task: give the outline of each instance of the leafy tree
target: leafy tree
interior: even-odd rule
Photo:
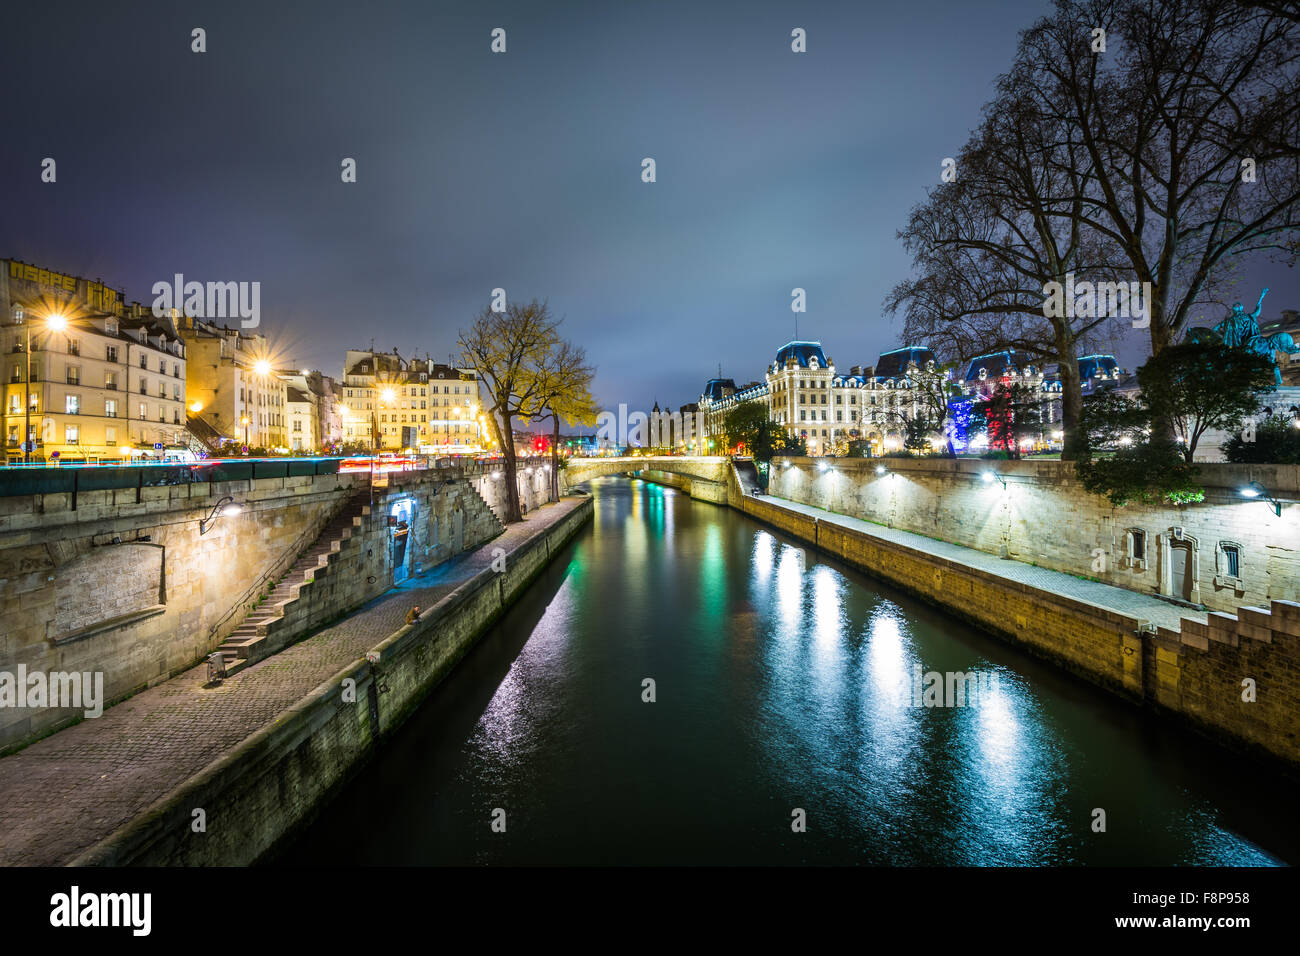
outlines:
[[[1080,430],[1085,442],[1086,458],[1095,450],[1112,450],[1144,442],[1150,429],[1151,417],[1148,408],[1139,400],[1130,398],[1111,389],[1106,389],[1087,398],[1083,405],[1080,421]]]
[[[998,381],[991,395],[987,399],[971,403],[969,422],[972,429],[983,430],[987,436],[989,450],[1005,450],[1010,458],[1019,459],[1022,440],[1036,434],[1041,430],[1045,406],[1036,390],[1022,383],[1003,379]]]
[[[1200,470],[1185,460],[1180,447],[1175,442],[1154,438],[1121,448],[1110,458],[1087,458],[1076,462],[1076,472],[1085,488],[1092,493],[1106,496],[1114,505],[1121,506],[1135,500],[1149,502],[1162,500],[1179,504],[1204,500],[1204,491],[1195,481]]]
[[[1229,462],[1243,463],[1300,464],[1300,430],[1292,420],[1279,416],[1270,416],[1254,426],[1253,434],[1238,431],[1220,447]]]
[[[789,435],[783,427],[770,419],[767,405],[761,402],[741,402],[728,411],[722,421],[722,428],[729,447],[743,446],[757,462],[767,462],[777,455],[806,455],[806,443],[802,440]]]
[[[544,385],[543,379],[537,372],[559,340],[557,329],[559,322],[552,317],[546,302],[534,299],[527,303],[508,303],[500,313],[486,307],[476,315],[470,328],[460,330],[458,339],[464,362],[476,369],[487,395],[484,405],[493,434],[503,456],[506,522],[522,521],[517,482],[517,462],[513,436],[514,418],[529,419],[536,408]]]
[[[590,426],[596,424],[599,408],[589,389],[595,374],[595,368],[587,364],[585,349],[566,340],[557,343],[542,355],[530,372],[537,380],[535,403],[530,419],[539,422],[549,418],[553,424],[551,447],[551,496],[558,498],[560,461],[558,454],[560,439],[560,422],[562,418],[571,426],[577,425]]]
[[[1083,419],[1088,441],[1087,453],[1075,468],[1085,488],[1119,505],[1135,500],[1146,501],[1165,500],[1177,503],[1203,500],[1203,489],[1196,484],[1197,469],[1193,463],[1197,442],[1208,428],[1239,430],[1244,418],[1260,408],[1259,392],[1273,388],[1272,362],[1246,350],[1211,342],[1173,344],[1149,359],[1136,373],[1142,391],[1136,400],[1106,392],[1086,402]],[[1166,437],[1157,425],[1162,421],[1169,422],[1180,441]],[[1115,447],[1113,458],[1094,458],[1092,452]]]
[[[1261,405],[1259,394],[1274,389],[1273,360],[1241,348],[1209,342],[1188,342],[1169,346],[1150,358],[1137,372],[1143,402],[1149,411],[1152,423],[1169,420],[1182,443],[1185,462],[1191,464],[1198,443],[1205,431],[1211,428],[1232,431],[1240,429],[1244,419],[1258,411]]]

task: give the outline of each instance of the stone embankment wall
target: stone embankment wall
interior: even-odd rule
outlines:
[[[1185,619],[1179,632],[1164,627],[1150,634],[1139,619],[1001,577],[980,569],[784,508],[775,500],[735,494],[731,503],[747,514],[891,584],[896,585],[983,628],[1011,640],[1112,691],[1172,715],[1232,747],[1265,756],[1300,769],[1300,729],[1294,717],[1300,710],[1300,603],[1274,600],[1269,608],[1242,608],[1239,615],[1211,613],[1208,625]]]
[[[1207,463],[1200,465],[1207,500],[1183,506],[1130,504],[1120,508],[1082,488],[1070,463],[1055,461],[1017,461],[789,458],[773,461],[769,489],[771,495],[1145,593],[1175,597],[1216,610],[1234,612],[1240,605],[1267,605],[1271,600],[1300,601],[1300,504],[1284,504],[1279,517],[1265,501],[1243,499],[1238,489],[1256,481],[1277,498],[1294,502],[1300,497],[1300,466],[1255,466]],[[1133,556],[1133,531],[1144,535],[1141,557]],[[980,473],[993,470],[1007,483],[982,481]],[[1227,550],[1234,547],[1240,557],[1233,575]]]
[[[257,580],[301,540],[309,541],[354,489],[354,475],[324,475],[80,492],[74,510],[71,494],[0,497],[0,671],[14,673],[20,664],[29,672],[102,672],[105,697],[114,701],[189,668],[221,641],[211,629]],[[80,716],[81,709],[0,708],[0,752]],[[218,518],[204,535],[199,522],[228,494],[243,507],[239,515]]]
[[[235,629],[282,569],[313,544],[321,530],[355,493],[371,498],[368,472],[80,492],[74,510],[70,494],[0,497],[0,671],[102,673],[106,705],[193,667]],[[374,489],[374,504],[356,521],[352,535],[266,629],[268,640],[258,653],[270,653],[388,589],[399,575],[437,564],[500,533],[501,524],[475,487],[490,480],[474,466],[395,473]],[[82,717],[84,708],[0,707],[0,754]],[[203,535],[199,524],[226,495],[242,506],[240,514],[216,519]],[[545,482],[530,480],[530,500],[541,504]],[[402,548],[397,530],[402,519],[410,525]]]
[[[507,555],[504,573],[487,569],[464,583],[427,611],[418,623],[403,627],[375,647],[376,660],[357,660],[209,767],[164,798],[142,816],[73,862],[83,865],[241,865],[255,862],[296,827],[309,819],[318,804],[360,767],[385,735],[399,725],[593,514],[592,501],[574,502],[554,524]],[[206,810],[206,833],[191,832],[192,810],[198,806]]]

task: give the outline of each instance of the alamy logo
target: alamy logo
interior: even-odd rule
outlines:
[[[658,447],[679,446],[703,440],[706,434],[706,418],[703,411],[696,411],[694,416],[677,412],[656,412],[628,411],[627,403],[620,403],[617,413],[607,410],[601,411],[597,418],[597,441],[620,446]]]
[[[51,898],[50,925],[59,928],[92,927],[129,927],[137,937],[150,935],[151,929],[151,893],[82,893],[75,884],[68,893],[56,893]]]
[[[923,671],[921,665],[915,664],[913,670],[912,693],[911,705],[915,707],[975,707],[987,702],[997,690],[996,672],[987,671],[951,672]]]
[[[40,671],[28,672],[25,665],[19,664],[16,673],[0,670],[0,708],[81,708],[86,718],[97,718],[103,714],[103,672],[52,672],[48,674]]]
[[[205,319],[240,318],[242,328],[254,328],[260,324],[260,282],[185,282],[183,274],[175,274],[172,283],[159,281],[151,288],[155,297],[152,310],[155,317],[164,318],[175,308],[190,318]]]
[[[1074,273],[1066,273],[1065,285],[1051,280],[1043,286],[1044,303],[1042,312],[1046,318],[1079,318],[1104,317],[1133,319],[1133,328],[1148,328],[1150,323],[1151,283],[1147,282],[1075,282]]]

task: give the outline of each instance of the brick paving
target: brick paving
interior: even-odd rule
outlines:
[[[495,548],[504,548],[508,554],[567,515],[583,499],[568,499],[533,511],[486,544],[407,581],[330,626],[227,679],[219,689],[204,689],[206,663],[109,708],[100,718],[85,720],[0,760],[0,865],[62,865],[103,839],[280,714],[404,625],[406,613],[413,603],[427,609],[460,584],[491,565]]]
[[[991,554],[906,531],[887,527],[776,496],[764,495],[762,500],[801,514],[817,518],[824,523],[838,525],[1013,581],[1052,593],[1067,596],[1112,611],[1151,622],[1178,631],[1181,619],[1188,618],[1204,623],[1207,619],[1206,612],[1180,606],[1153,596],[1013,560],[1003,559]]]

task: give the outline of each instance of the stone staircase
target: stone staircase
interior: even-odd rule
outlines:
[[[302,585],[314,579],[317,572],[327,567],[332,555],[339,553],[343,543],[349,539],[368,508],[370,492],[368,488],[354,494],[335,517],[324,527],[314,542],[304,550],[297,560],[276,583],[267,597],[246,616],[244,620],[217,649],[224,657],[228,675],[267,655],[258,646],[265,643],[269,632],[285,615],[286,608],[298,600]]]

